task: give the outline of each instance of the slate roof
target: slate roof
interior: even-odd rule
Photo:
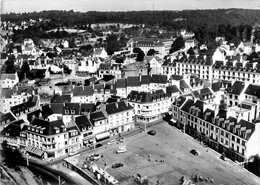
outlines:
[[[161,98],[168,97],[168,94],[167,96],[161,88],[160,90],[158,90],[151,92],[145,92],[131,91],[127,97],[127,100],[134,102],[138,102],[143,103],[153,102],[153,100],[156,100]]]
[[[151,77],[148,75],[142,75],[140,76],[141,80],[141,82],[140,80],[141,84],[150,84],[151,80]]]
[[[171,85],[173,86],[167,86],[166,89],[166,93],[169,94],[180,92],[181,92],[176,85]]]
[[[167,75],[161,75],[153,74],[151,78],[151,83],[157,83],[166,84],[167,82]]]
[[[180,97],[176,99],[176,100],[173,104],[177,106],[177,107],[181,107],[186,100],[187,99],[183,96],[180,96]]]
[[[245,83],[240,81],[236,81],[231,87],[227,88],[227,92],[230,93],[237,95],[240,95],[242,92],[245,86]]]
[[[92,96],[94,93],[93,86],[75,86],[72,90],[73,96]]]
[[[16,119],[13,114],[12,114],[10,112],[3,114],[1,112],[1,120],[0,118],[1,122],[0,124],[3,124],[4,121],[4,124],[7,123],[7,120],[9,124],[11,122],[15,120],[16,120]]]
[[[211,87],[214,92],[216,92],[220,91],[221,86],[222,82],[220,81],[212,83],[212,87]]]
[[[63,114],[64,110],[63,111],[64,108],[63,103],[51,103],[50,106],[51,109],[54,114]]]
[[[2,130],[1,135],[7,135],[8,133],[9,137],[15,137],[20,136],[20,132],[24,131],[25,129],[24,125],[22,124],[24,124],[24,120],[19,120],[15,121],[10,124]]]
[[[188,99],[184,104],[181,109],[182,110],[188,113],[190,109],[190,108],[194,103],[194,101],[190,99]]]
[[[108,114],[109,115],[114,114],[116,113],[125,111],[133,109],[133,108],[128,102],[124,101],[122,101],[118,102],[110,103],[104,106],[106,106],[106,111]]]
[[[80,113],[87,112],[91,113],[92,112],[95,110],[95,104],[93,103],[83,103],[81,104],[80,105]]]
[[[174,80],[178,81],[183,79],[183,76],[181,75],[173,75],[170,77],[173,81]]]
[[[114,84],[116,84],[116,88],[126,88],[126,79],[117,79],[116,83]]]
[[[190,88],[186,82],[185,80],[180,80],[180,88],[183,92],[185,88],[186,89],[189,88],[190,90]]]
[[[66,104],[62,104],[64,105],[63,114],[64,115],[80,115],[80,104],[78,103],[64,103]]]
[[[9,78],[9,79],[14,80],[16,79],[16,73],[9,73],[11,74],[2,73],[1,76],[0,80],[1,78],[1,80],[5,80]]]
[[[56,134],[55,128],[59,128],[60,130],[61,126],[64,126],[65,128],[65,125],[61,119],[59,120],[58,120],[51,122],[41,119],[37,118],[35,118],[30,124],[29,126],[34,126],[44,128],[43,133],[43,135],[52,135]]]
[[[96,111],[98,112],[94,112],[90,114],[90,119],[93,125],[94,124],[95,124],[96,121],[100,121],[106,119],[107,119],[104,113],[102,112],[104,111]]]
[[[79,116],[75,118],[75,122],[78,127],[80,130],[81,132],[83,128],[86,127],[86,129],[87,129],[92,127],[92,123],[90,121],[87,117],[88,116],[82,115],[83,116]]]
[[[250,84],[245,91],[245,95],[246,94],[254,96],[258,96],[256,97],[260,98],[260,86],[258,85],[256,85]]]
[[[69,95],[63,95],[55,94],[51,99],[51,103],[62,103],[71,102],[71,96]]]
[[[8,88],[2,88],[1,91],[1,98],[11,98],[14,92],[12,89]]]
[[[127,79],[127,87],[141,86],[141,84],[138,76],[129,76]]]

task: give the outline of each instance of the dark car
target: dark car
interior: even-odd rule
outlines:
[[[121,163],[114,163],[116,164],[112,165],[112,168],[117,168],[125,166]]]
[[[151,130],[147,132],[149,133],[147,134],[152,135],[156,135],[156,131],[155,130]]]
[[[198,152],[194,149],[193,149],[189,152],[192,154],[196,156],[198,156]]]

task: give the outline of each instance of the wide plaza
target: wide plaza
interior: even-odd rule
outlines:
[[[95,163],[105,170],[123,185],[136,184],[133,177],[134,173],[138,173],[142,176],[146,176],[152,184],[159,184],[179,185],[181,176],[190,177],[197,174],[205,178],[214,179],[214,184],[221,185],[253,185],[260,184],[260,179],[245,170],[240,166],[230,161],[224,161],[220,159],[220,154],[202,145],[186,134],[171,126],[166,122],[162,121],[162,122],[146,129],[148,131],[152,129],[156,130],[156,135],[150,135],[145,132],[139,134],[125,139],[123,143],[116,143],[109,145],[105,145],[91,152],[78,155],[78,164],[80,167],[90,154],[98,153],[104,156]],[[125,145],[127,149],[126,153],[117,154],[116,152],[121,145]],[[121,163],[125,166],[115,169],[111,167],[116,163]],[[200,155],[196,156],[190,153],[190,149],[196,149]],[[199,182],[195,184],[212,184],[209,182]]]

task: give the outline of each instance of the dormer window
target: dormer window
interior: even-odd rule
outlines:
[[[69,110],[67,108],[65,111],[65,114],[69,114]]]
[[[71,114],[75,114],[75,110],[71,110]]]
[[[55,133],[58,134],[56,133],[60,133],[60,131],[58,127],[53,128],[55,129]]]

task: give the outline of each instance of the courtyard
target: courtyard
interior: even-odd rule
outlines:
[[[150,135],[145,132],[125,139],[123,143],[116,143],[104,146],[95,150],[95,151],[82,154],[77,157],[80,168],[87,157],[94,153],[98,153],[104,156],[95,162],[99,167],[104,169],[117,180],[119,181],[119,184],[125,185],[136,184],[133,177],[134,174],[139,173],[142,177],[146,176],[152,184],[167,184],[174,185],[180,184],[180,179],[183,175],[187,178],[197,174],[205,178],[214,179],[214,183],[207,182],[198,182],[197,184],[240,185],[253,185],[260,184],[260,179],[246,171],[241,167],[229,161],[224,161],[220,159],[220,154],[206,148],[189,136],[181,132],[164,121],[147,129],[147,131],[152,130],[156,130],[156,135]],[[125,153],[117,154],[116,152],[120,146],[126,146],[127,152]],[[122,163],[124,167],[115,168],[111,168],[114,163]],[[190,153],[190,149],[196,149],[200,155],[196,156]],[[89,173],[91,172],[86,169]]]

